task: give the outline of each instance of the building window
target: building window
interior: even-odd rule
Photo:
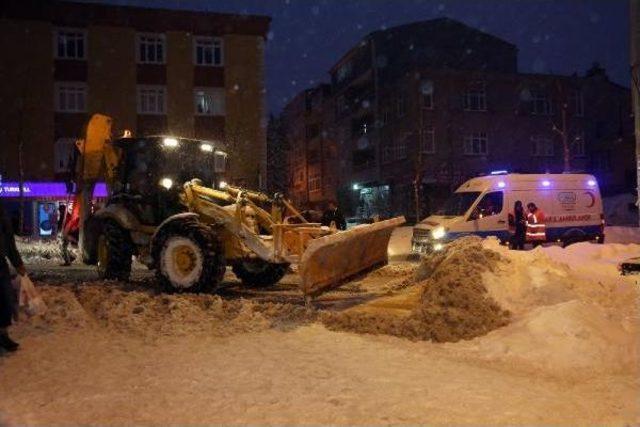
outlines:
[[[463,100],[463,109],[466,111],[486,111],[486,92],[484,88],[475,88],[473,89],[469,89],[464,93]]]
[[[464,155],[486,155],[488,152],[488,140],[486,132],[479,132],[468,135],[464,138]]]
[[[225,96],[224,89],[220,88],[196,88],[194,92],[195,114],[202,116],[221,116],[225,115]]]
[[[222,39],[210,37],[195,37],[194,42],[194,60],[196,65],[205,66],[223,66],[223,48]]]
[[[612,170],[611,157],[611,150],[603,150],[605,151],[600,151],[592,153],[592,169],[599,172],[609,172]]]
[[[138,86],[137,91],[137,110],[138,114],[164,115],[166,111],[166,100],[165,87],[161,86]]]
[[[79,82],[60,82],[55,85],[55,112],[72,113],[79,113],[86,112],[86,97],[87,87],[85,83]]]
[[[554,154],[554,145],[552,140],[548,138],[540,137],[532,138],[533,147],[533,155],[537,157],[552,157]]]
[[[381,117],[381,124],[384,125],[388,124],[390,122],[391,114],[391,109],[387,106],[386,106],[382,108]]]
[[[421,137],[420,151],[424,154],[431,154],[435,153],[435,136],[433,128],[427,128],[423,130]]]
[[[384,146],[382,150],[382,162],[385,163],[389,163],[392,159],[392,154],[393,156],[392,149],[390,146]]]
[[[56,59],[61,59],[84,60],[86,57],[86,33],[84,30],[74,29],[56,29],[54,37],[54,55]]]
[[[310,192],[317,191],[321,190],[321,178],[319,174],[315,173],[315,174],[309,176],[308,183],[309,190]]]
[[[531,113],[535,115],[552,115],[552,106],[551,102],[549,98],[545,92],[541,90],[531,90]]]
[[[583,132],[578,132],[575,136],[571,148],[571,152],[574,157],[581,158],[586,156],[586,146],[584,134]]]
[[[396,113],[398,118],[403,117],[406,113],[406,100],[404,96],[400,95],[396,100]]]
[[[432,81],[428,80],[421,83],[421,100],[422,108],[429,109],[434,109],[433,95],[434,91],[434,86]]]
[[[396,141],[392,146],[392,151],[391,156],[392,160],[401,160],[406,159],[407,155],[407,138],[401,138]]]
[[[75,145],[75,138],[60,138],[56,140],[54,148],[54,172],[57,174],[69,173],[73,172],[72,170]]]
[[[161,34],[138,34],[138,62],[145,64],[164,64],[165,60],[165,37]]]
[[[341,65],[338,69],[336,73],[336,78],[338,83],[342,82],[344,80],[348,77],[350,76],[352,69],[352,65],[350,61]]]
[[[581,90],[577,89],[572,92],[570,99],[570,105],[572,105],[573,109],[574,116],[579,117],[584,117],[584,101],[583,94]]]

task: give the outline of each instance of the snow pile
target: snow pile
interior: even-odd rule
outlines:
[[[216,336],[225,336],[237,333],[257,331],[273,328],[284,329],[312,321],[315,316],[314,312],[308,310],[302,305],[275,303],[262,303],[241,299],[226,300],[217,295],[199,294],[158,294],[145,290],[126,290],[118,288],[113,284],[84,284],[76,287],[68,286],[37,286],[49,308],[48,312],[43,316],[23,320],[21,327],[49,331],[72,328],[99,327],[108,331],[141,337],[174,336],[203,333]]]
[[[56,239],[48,240],[40,240],[25,238],[16,238],[16,245],[23,260],[26,264],[32,264],[49,263],[54,262],[58,263],[62,262],[60,244]]]
[[[640,246],[615,244],[603,245],[584,243],[573,245],[565,249],[557,247],[541,248],[526,252],[506,250],[494,240],[486,240],[484,247],[497,252],[510,261],[498,269],[484,273],[484,283],[493,299],[513,313],[513,322],[506,327],[463,345],[459,349],[471,350],[482,358],[490,360],[505,360],[523,367],[563,373],[600,370],[614,373],[636,371],[640,360],[640,316],[637,310],[640,292],[633,278],[620,277],[615,264],[628,257],[640,255]]]
[[[504,260],[497,253],[482,247],[482,240],[476,237],[469,237],[460,239],[449,245],[441,252],[425,257],[413,275],[413,282],[420,290],[414,306],[408,315],[400,315],[391,311],[385,312],[348,311],[340,313],[328,313],[323,316],[324,323],[332,329],[353,331],[362,333],[389,334],[417,340],[432,340],[438,342],[455,341],[476,337],[507,324],[510,315],[491,299],[483,285],[481,273],[485,271],[492,271]]]
[[[371,272],[367,277],[374,278],[400,278],[412,275],[414,273],[415,267],[411,264],[401,263],[396,264],[390,264],[382,267]]]
[[[603,198],[603,207],[605,215],[605,219],[607,224],[619,226],[624,225],[638,225],[638,210],[635,204],[637,201],[637,197],[631,193],[627,193]]]

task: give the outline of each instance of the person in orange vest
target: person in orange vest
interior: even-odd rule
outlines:
[[[532,202],[527,204],[528,212],[526,234],[527,241],[532,243],[536,246],[546,240],[546,229],[544,212]]]

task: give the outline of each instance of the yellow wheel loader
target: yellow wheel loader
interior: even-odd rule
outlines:
[[[349,277],[387,262],[387,247],[393,229],[405,221],[402,217],[340,231],[314,223],[309,223],[283,195],[271,196],[225,184],[226,154],[223,144],[170,136],[130,137],[113,140],[109,138],[111,122],[105,116],[96,115],[89,122],[86,141],[78,147],[103,147],[93,152],[102,153],[102,161],[92,160],[94,166],[100,164],[107,179],[109,194],[107,204],[92,215],[85,215],[80,240],[85,262],[96,265],[100,276],[107,279],[126,280],[130,274],[133,256],[156,272],[157,277],[167,290],[196,292],[217,290],[229,264],[243,284],[250,286],[269,286],[278,282],[293,263],[301,277],[301,289],[305,296],[315,296]],[[92,181],[86,179],[78,188],[85,201],[91,199]],[[96,176],[85,172],[82,176]]]

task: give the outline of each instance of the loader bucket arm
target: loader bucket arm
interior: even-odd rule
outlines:
[[[357,226],[351,229],[311,240],[301,258],[299,266],[299,273],[301,277],[301,289],[306,296],[315,296],[338,285],[345,280],[367,270],[386,263],[388,259],[387,252],[389,241],[393,230],[405,222],[405,217],[398,217],[370,224]]]

